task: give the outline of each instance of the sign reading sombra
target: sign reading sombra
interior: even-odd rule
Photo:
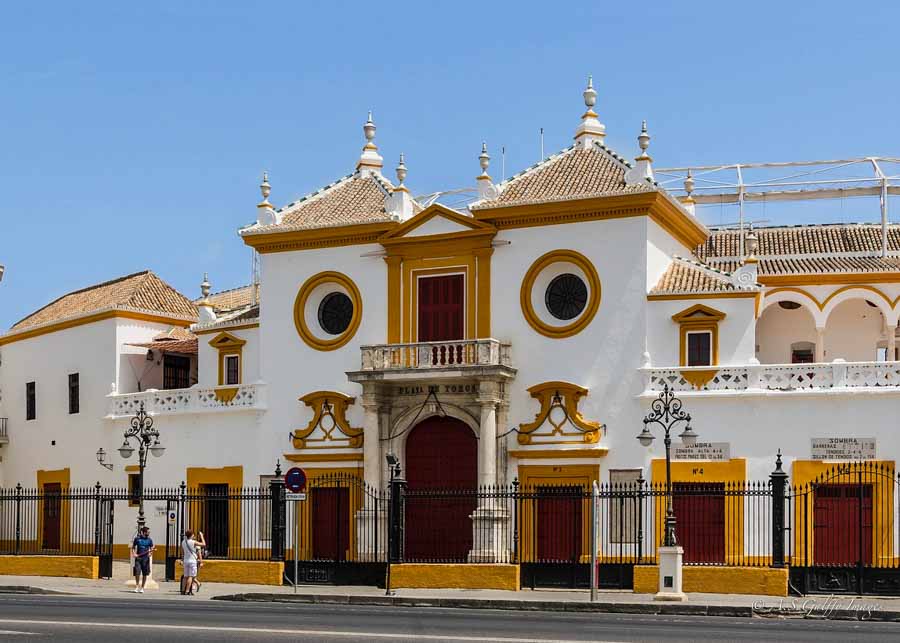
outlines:
[[[697,442],[690,446],[682,444],[673,444],[672,460],[679,460],[730,461],[730,443],[724,442]]]
[[[859,460],[874,459],[876,455],[876,438],[842,437],[830,437],[826,438],[811,438],[811,460]]]

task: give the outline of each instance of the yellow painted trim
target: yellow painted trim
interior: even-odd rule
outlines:
[[[711,367],[719,364],[719,340],[718,323],[725,319],[727,314],[701,304],[696,304],[672,316],[672,320],[680,326],[679,336],[680,340],[680,366],[687,366],[687,337],[690,332],[700,332],[709,331],[711,335]]]
[[[226,384],[225,379],[225,357],[231,355],[236,355],[238,358],[238,381],[228,385],[237,385],[241,384],[243,380],[242,373],[243,360],[242,351],[246,341],[239,338],[227,332],[221,332],[208,342],[210,346],[218,351],[218,385],[222,386]],[[224,401],[219,398],[219,394],[217,391],[216,396],[219,401]],[[233,393],[230,398],[226,401],[230,402],[234,395]],[[227,391],[222,393],[227,396]]]
[[[0,336],[0,346],[35,337],[104,320],[116,318],[172,325],[186,328],[196,322],[187,320],[160,315],[124,310],[112,310],[88,315],[36,328],[11,331],[5,335]]]
[[[204,561],[201,573],[203,583],[212,582],[269,585],[281,586],[283,582],[284,562],[260,561],[226,560],[209,559]],[[176,560],[176,577],[183,575],[182,560]]]
[[[872,292],[880,296],[889,306],[893,307],[893,303],[888,296],[881,291],[871,286],[862,284],[860,285],[848,285],[838,289],[831,293],[822,301],[821,305],[822,311],[826,307],[829,301],[830,301],[840,294],[850,290],[864,290]]]
[[[707,370],[682,370],[680,373],[684,379],[692,385],[696,390],[700,390],[715,377],[718,372],[718,369],[711,369]]]
[[[236,396],[240,388],[235,386],[236,387],[218,388],[214,389],[214,396],[216,400],[223,404],[229,404]]]
[[[871,273],[831,273],[800,275],[759,275],[757,281],[767,286],[820,285],[854,284],[883,283],[900,283],[900,273],[884,272],[875,272]]]
[[[230,491],[239,490],[243,485],[243,469],[241,465],[215,468],[187,467],[186,472],[186,483],[189,490],[201,489],[203,485],[214,484],[227,484]],[[229,552],[241,548],[242,520],[241,503],[229,502],[228,515]],[[188,522],[183,528],[199,529],[202,522],[202,513],[204,509],[204,503],[200,502],[190,504]]]
[[[27,576],[70,577],[76,578],[97,579],[99,574],[99,556],[56,556],[29,555],[7,556],[0,556],[0,575]]]
[[[37,490],[42,493],[45,484],[52,483],[59,483],[63,494],[70,486],[70,468],[66,468],[57,470],[38,470],[36,474]],[[71,532],[70,526],[71,522],[71,510],[70,501],[63,498],[60,501],[60,547],[65,548],[70,544]],[[44,508],[43,503],[47,501],[42,498],[37,501],[37,524],[36,537],[40,542],[43,538],[43,526]],[[44,549],[42,541],[40,547]]]
[[[896,563],[891,554],[894,550],[893,539],[894,532],[893,511],[879,511],[878,507],[893,507],[895,486],[895,460],[877,460],[870,463],[874,467],[883,467],[885,474],[867,478],[864,483],[871,483],[873,487],[872,508],[872,546],[871,553],[874,558],[879,551],[891,557],[886,561],[863,561],[878,564],[886,562],[893,567]],[[806,505],[806,516],[803,510],[803,499],[798,497],[793,504],[795,532],[794,538],[792,564],[804,565],[807,552],[811,560],[815,562],[815,536],[814,491],[809,491],[809,499]],[[824,478],[846,461],[794,460],[791,466],[790,482],[793,487],[807,490],[814,482],[830,482]],[[855,483],[854,476],[842,475],[830,481],[839,484]],[[802,534],[803,525],[807,526],[805,547]]]
[[[389,344],[401,343],[401,312],[402,256],[386,256],[384,259],[388,266],[387,275],[388,290],[387,295],[387,321],[388,335],[387,340]]]
[[[364,456],[363,452],[353,453],[308,453],[299,453],[283,454],[284,458],[289,461],[296,462],[316,463],[321,462],[363,462]]]
[[[609,450],[609,447],[597,447],[595,448],[575,448],[541,449],[528,450],[522,449],[510,450],[507,455],[520,459],[557,459],[598,458],[606,456]]]
[[[726,292],[701,293],[693,294],[659,294],[657,295],[647,294],[647,301],[696,300],[714,299],[737,298],[750,298],[759,296],[759,292],[733,291]]]
[[[468,230],[497,232],[494,227],[470,216],[464,215],[440,204],[435,203],[421,211],[410,219],[385,234],[379,241],[384,245],[404,237],[427,222],[436,217],[443,218],[464,227]],[[453,236],[459,234],[455,232],[436,235],[428,235],[413,237],[412,240],[416,241],[437,236]]]
[[[493,253],[493,248],[486,248],[473,250],[477,264],[477,291],[475,296],[476,302],[476,338],[491,338],[491,260]]]
[[[355,398],[336,391],[315,391],[298,399],[313,410],[313,416],[307,426],[302,429],[295,429],[292,434],[292,440],[294,448],[303,449],[307,447],[308,438],[322,422],[323,416],[330,415],[334,424],[325,439],[316,441],[322,441],[335,440],[331,437],[331,432],[335,427],[348,438],[346,447],[353,448],[359,448],[363,446],[364,437],[362,428],[351,427],[346,417],[347,408],[355,402]],[[326,414],[326,404],[331,406],[330,414]],[[323,431],[327,430],[323,425]]]
[[[279,252],[317,249],[376,243],[380,237],[400,224],[393,222],[377,222],[373,223],[300,230],[287,230],[255,235],[246,235],[242,237],[245,244],[254,248],[261,254]]]
[[[312,276],[302,285],[295,300],[294,309],[294,320],[297,331],[303,341],[313,349],[321,351],[330,351],[342,347],[353,337],[359,326],[362,315],[362,298],[359,290],[354,282],[347,276],[341,273],[333,271],[325,271]],[[306,323],[305,316],[306,303],[313,290],[320,285],[326,283],[337,283],[345,289],[353,304],[353,315],[349,325],[343,333],[332,339],[324,340],[319,338],[312,333]]]
[[[727,461],[671,461],[671,478],[673,483],[723,483],[727,485],[746,482],[746,458],[733,458]],[[744,553],[744,503],[738,498],[733,502],[726,497],[725,508],[725,561],[739,559]],[[666,501],[663,495],[656,499],[654,509],[656,513],[655,524],[655,542],[662,543],[666,509]],[[656,458],[651,461],[651,481],[665,484],[665,458]]]
[[[417,564],[406,563],[391,565],[391,588],[424,589],[488,589],[512,591],[518,591],[520,586],[520,565],[508,564]]]
[[[232,331],[259,328],[259,322],[254,322],[251,323],[232,326],[222,329],[217,328],[202,330],[192,331],[194,335],[204,335],[218,333],[225,331]]]
[[[725,594],[734,594],[780,596],[788,596],[788,568],[713,566],[683,566],[682,571],[683,591]],[[634,593],[657,593],[659,589],[659,565],[635,565],[634,570],[633,583]]]
[[[560,249],[548,252],[537,259],[526,272],[520,288],[520,305],[524,316],[529,325],[538,333],[547,337],[558,339],[570,337],[578,333],[590,324],[599,308],[601,297],[601,282],[596,270],[588,258],[576,251]],[[571,263],[579,267],[588,280],[590,290],[588,302],[582,314],[572,322],[563,326],[550,325],[539,318],[534,309],[531,301],[534,284],[539,274],[550,265],[561,262]]]
[[[139,472],[139,465],[126,465],[124,470],[129,473],[134,472]]]
[[[473,213],[476,219],[489,223],[499,229],[520,228],[642,216],[648,216],[688,249],[704,244],[710,232],[699,222],[657,191],[633,194],[510,206],[486,209],[475,209]]]
[[[533,444],[532,434],[547,421],[554,429],[551,435],[566,436],[561,427],[565,419],[558,426],[550,416],[550,411],[554,397],[557,393],[562,399],[562,404],[570,421],[582,434],[578,441],[590,444],[595,444],[599,442],[602,425],[598,422],[588,420],[583,417],[578,409],[579,400],[588,395],[588,389],[572,383],[560,381],[553,381],[535,385],[527,389],[530,395],[539,401],[540,409],[532,422],[520,424],[517,439],[518,443],[522,445]]]

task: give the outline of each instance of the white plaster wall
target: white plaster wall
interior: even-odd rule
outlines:
[[[883,333],[883,317],[881,311],[868,305],[864,299],[853,299],[840,304],[832,311],[827,320],[824,345],[825,349],[825,360],[830,361],[840,358],[850,361],[874,361],[876,357],[876,347],[879,340],[885,337]]]
[[[805,307],[787,311],[776,304],[766,308],[757,321],[756,330],[756,341],[759,348],[756,357],[763,364],[784,364],[791,363],[791,345],[798,342],[806,342],[817,343],[817,335],[814,318]]]
[[[245,328],[236,330],[226,329],[210,334],[203,334],[198,336],[198,385],[205,387],[218,385],[218,361],[219,351],[208,344],[221,332],[226,332],[238,338],[247,342],[242,348],[242,384],[255,383],[261,379],[260,374],[259,350],[260,344],[258,328]]]
[[[647,230],[647,265],[646,272],[648,292],[654,288],[671,263],[672,257],[676,255],[685,258],[693,258],[693,251],[675,239],[647,216],[646,220]]]
[[[407,236],[422,236],[458,232],[464,231],[469,229],[455,222],[445,218],[442,216],[438,215],[409,232]]]
[[[680,365],[680,326],[671,317],[697,304],[702,304],[720,311],[727,315],[719,324],[719,365],[745,364],[754,356],[755,342],[755,300],[751,298],[718,298],[720,299],[671,300],[648,301],[647,343],[652,365],[660,367]]]

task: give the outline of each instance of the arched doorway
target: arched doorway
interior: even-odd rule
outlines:
[[[477,439],[470,427],[458,419],[449,417],[433,417],[425,420],[412,429],[407,439],[405,453],[408,488],[405,517],[405,559],[411,562],[440,561],[456,562],[466,560],[473,543],[471,516],[478,502],[474,494],[459,495],[460,490],[473,492],[477,485]]]

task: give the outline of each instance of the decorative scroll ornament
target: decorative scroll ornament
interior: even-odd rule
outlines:
[[[585,419],[578,410],[578,402],[590,392],[586,388],[567,382],[556,381],[536,385],[527,389],[531,396],[539,400],[541,407],[533,422],[521,424],[518,430],[518,442],[523,445],[534,444],[555,444],[580,443],[595,444],[599,442],[601,430],[605,429],[605,425]]]
[[[363,444],[363,429],[351,427],[346,418],[347,407],[355,402],[355,398],[335,391],[318,391],[306,395],[298,399],[314,410],[314,414],[307,427],[293,431],[290,435],[295,449],[314,448],[328,448],[339,447],[360,448]]]

